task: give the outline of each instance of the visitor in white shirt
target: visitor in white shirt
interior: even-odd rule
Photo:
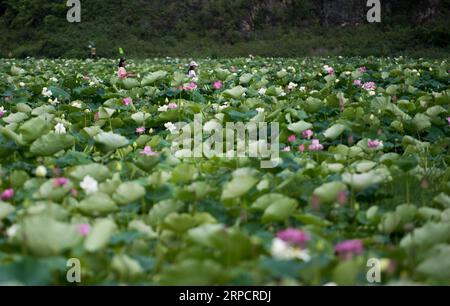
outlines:
[[[196,69],[200,66],[194,61],[192,61],[189,65],[189,69],[187,74],[189,78],[193,79],[193,80],[197,79]]]

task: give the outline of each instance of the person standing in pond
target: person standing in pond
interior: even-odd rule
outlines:
[[[199,66],[195,61],[192,61],[189,65],[189,69],[187,74],[189,78],[194,79],[198,78],[197,77],[196,70]]]

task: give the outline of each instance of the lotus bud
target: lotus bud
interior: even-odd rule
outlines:
[[[35,171],[36,176],[41,177],[45,177],[47,175],[47,171],[45,167],[41,165],[42,166],[38,166]]]

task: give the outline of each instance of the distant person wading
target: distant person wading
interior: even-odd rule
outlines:
[[[125,69],[127,62],[128,61],[124,58],[121,58],[119,62],[119,68],[117,74],[120,79],[125,79],[128,77],[136,77],[136,74],[134,73],[127,73],[126,69]]]
[[[199,66],[195,61],[193,61],[189,64],[189,68],[187,73],[188,77],[194,80],[194,82],[197,77],[196,70]]]

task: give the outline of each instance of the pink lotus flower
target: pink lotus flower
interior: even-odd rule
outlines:
[[[295,142],[297,138],[296,139],[296,135],[293,134],[288,137],[288,141],[292,143],[293,142]]]
[[[368,143],[368,147],[373,149],[374,148],[378,148],[380,146],[381,142],[377,140],[370,140],[369,138]]]
[[[450,126],[450,117],[447,117],[447,121],[449,126]]]
[[[358,79],[356,80],[354,80],[353,83],[354,86],[361,86],[362,85],[362,81]]]
[[[223,87],[223,83],[219,80],[215,82],[214,81],[213,88],[217,90],[222,88]]]
[[[5,112],[1,110],[0,111],[0,118],[2,118],[4,116]]]
[[[359,72],[363,73],[367,72],[367,68],[364,66],[363,66],[359,68]]]
[[[136,133],[140,135],[144,134],[145,132],[145,127],[139,127],[137,128],[136,129]]]
[[[96,112],[94,116],[94,120],[97,121],[99,120],[99,116],[100,116],[99,112]]]
[[[132,104],[133,101],[132,100],[130,97],[126,97],[128,98],[125,98],[122,100],[123,104],[127,106],[131,104]]]
[[[277,233],[277,238],[278,238],[291,245],[294,245],[299,247],[303,249],[304,248],[306,247],[306,243],[311,239],[309,235],[305,232],[297,229],[292,228],[288,228],[288,229],[281,231]]]
[[[335,252],[339,255],[342,260],[348,260],[353,258],[353,256],[361,254],[363,251],[363,243],[360,239],[357,239],[353,240],[347,240],[337,244],[335,247]]]
[[[312,130],[309,129],[304,131],[303,132],[302,134],[303,138],[310,140],[308,139],[311,139],[314,134]]]
[[[364,89],[368,91],[372,91],[376,89],[376,84],[373,82],[367,82],[363,84],[362,87]]]
[[[291,152],[291,147],[290,146],[286,146],[283,150],[283,152]]]
[[[6,201],[10,199],[14,196],[15,193],[13,188],[10,188],[5,190],[1,193],[0,198],[1,200]]]
[[[72,187],[71,192],[72,197],[76,198],[78,195],[78,191],[75,189],[73,188]]]
[[[65,186],[69,183],[69,179],[64,177],[60,177],[55,179],[54,179],[53,183],[54,187],[61,187]]]
[[[182,87],[183,90],[187,90],[190,91],[194,90],[198,88],[197,84],[194,82],[192,82]]]
[[[318,139],[314,139],[313,138],[311,146],[310,144],[308,148],[311,151],[319,151],[324,149],[322,148],[324,148],[322,144],[321,145]]]
[[[299,145],[298,148],[299,152],[303,153],[305,150],[305,145],[303,144]]]
[[[145,146],[145,147],[140,153],[141,155],[150,156],[154,156],[158,155],[158,153],[152,150],[153,149],[149,146]]]
[[[328,66],[324,66],[326,67],[324,68],[326,72],[330,75],[333,75],[335,72],[334,68]]]
[[[77,227],[78,231],[81,236],[86,236],[90,233],[91,229],[91,226],[88,224],[78,224]]]
[[[167,107],[169,108],[167,109],[175,109],[179,106],[175,103],[169,103]]]

